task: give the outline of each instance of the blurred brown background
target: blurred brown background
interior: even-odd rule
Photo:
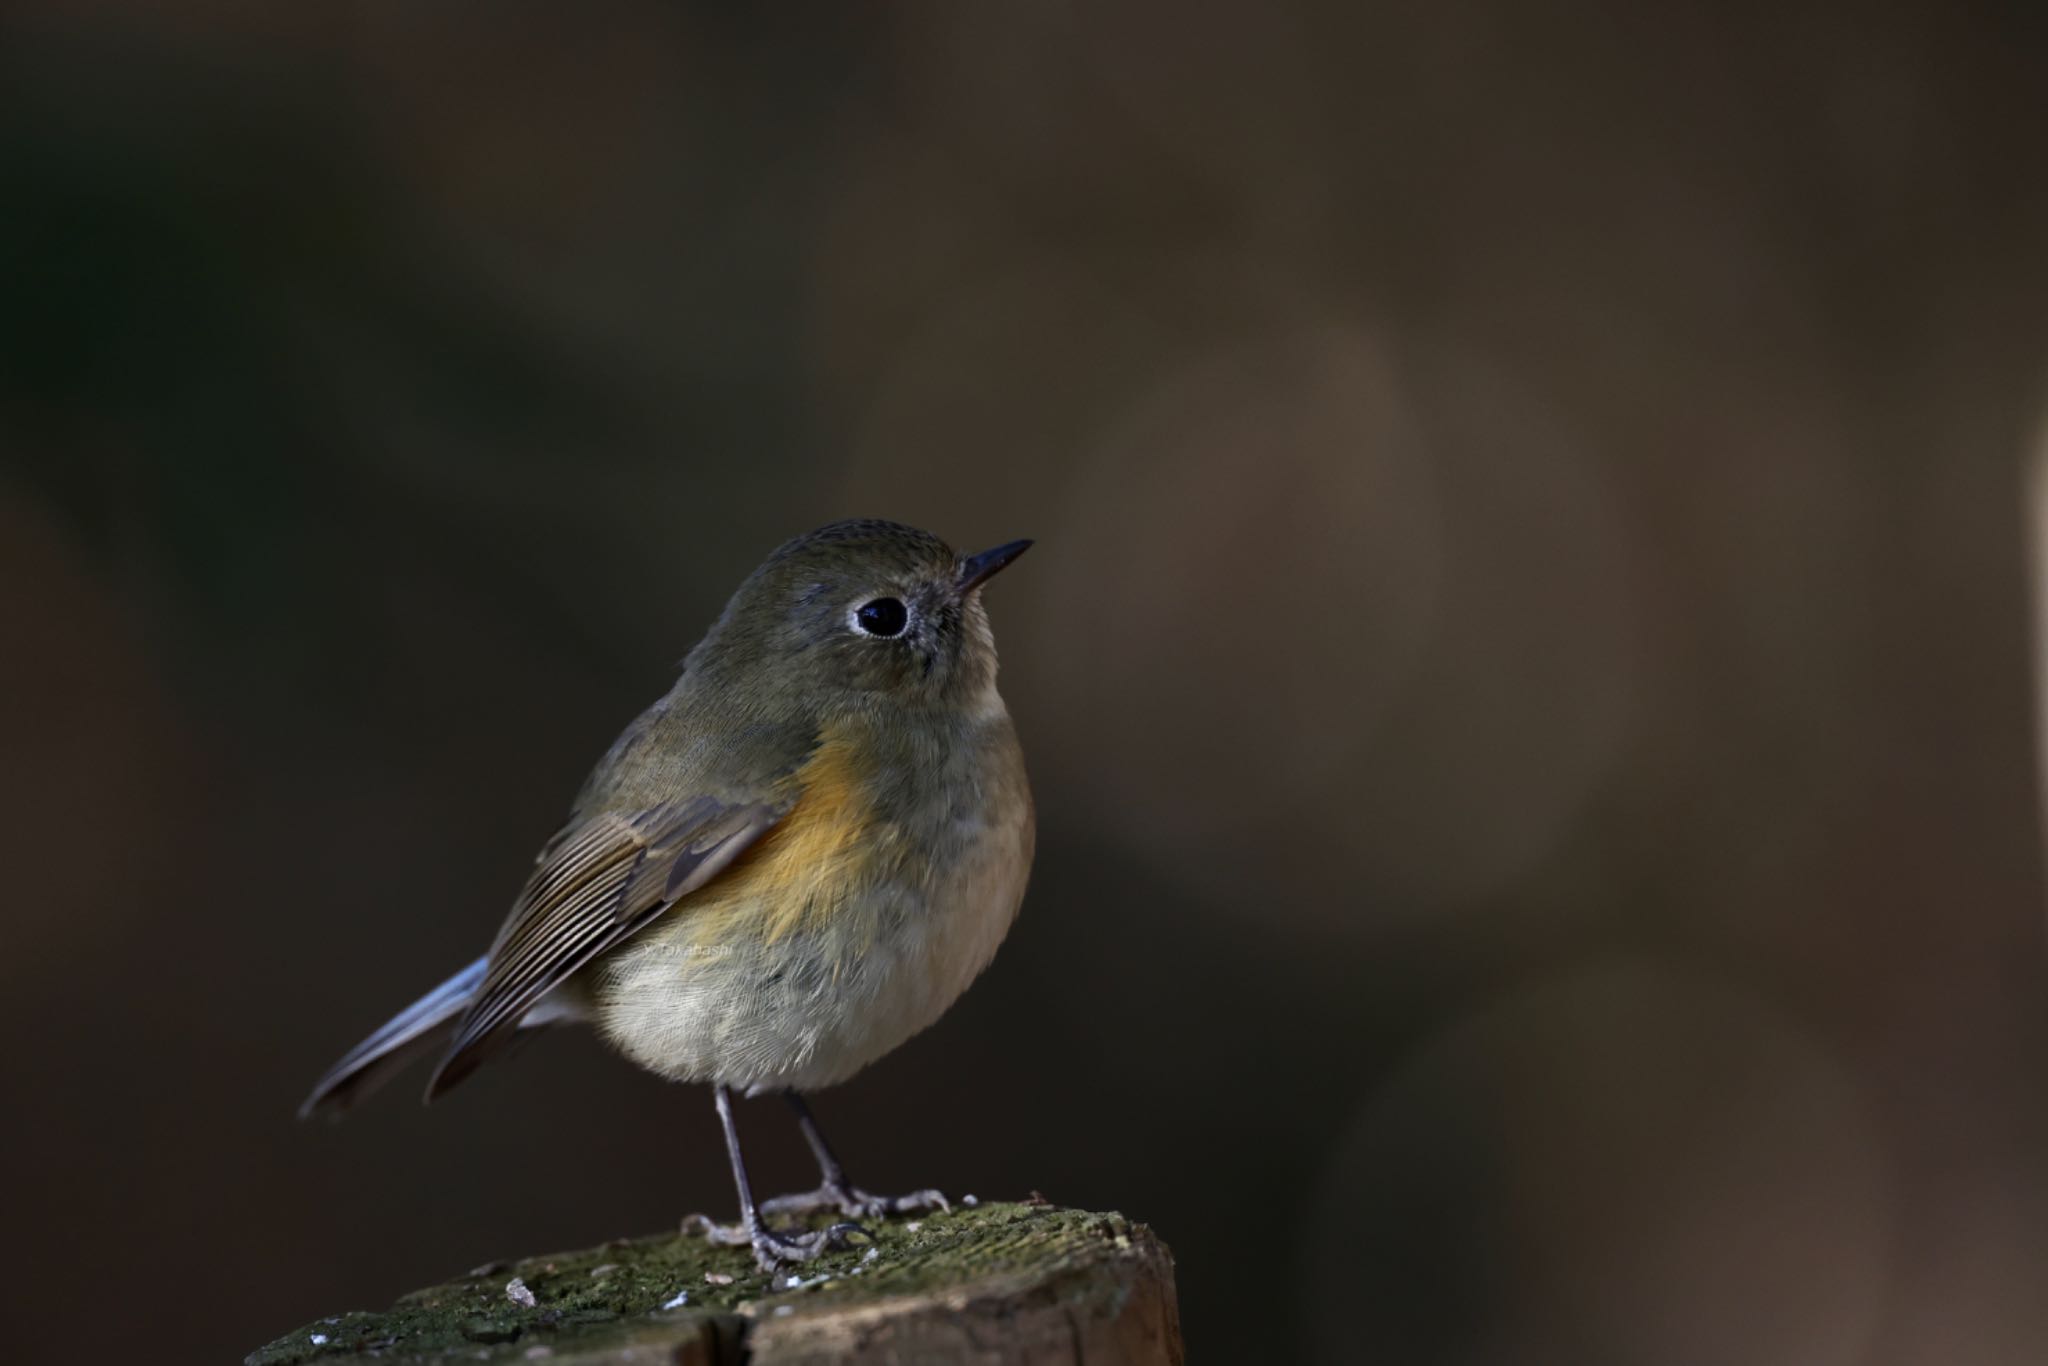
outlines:
[[[228,1359],[314,1315],[369,1305],[492,1257],[581,1244],[733,1205],[710,1106],[564,1034],[423,1112],[411,1080],[338,1129],[292,1123],[302,1091],[339,1050],[480,949],[581,776],[767,548],[841,514],[908,519],[965,545],[1040,539],[990,599],[1042,809],[1041,853],[1024,919],[989,975],[939,1027],[819,1105],[859,1180],[1126,1209],[1173,1243],[1196,1359],[1413,1363],[1990,1363],[2039,1361],[2048,1323],[2048,1038],[2021,488],[2048,377],[2047,27],[2037,7],[1512,3],[293,6],[22,0],[0,19],[0,837],[10,932],[0,962],[8,1359]],[[810,1176],[779,1107],[740,1116],[765,1185]]]

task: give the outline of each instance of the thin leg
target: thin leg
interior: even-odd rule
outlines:
[[[713,1087],[714,1102],[722,1127],[733,1177],[740,1204],[742,1219],[750,1232],[758,1225],[759,1219],[739,1141],[728,1089],[722,1084]]]
[[[784,1092],[787,1102],[795,1113],[799,1127],[819,1166],[824,1185],[838,1187],[847,1185],[844,1169],[831,1149],[806,1101],[795,1091]]]
[[[722,1126],[740,1206],[743,1230],[761,1268],[771,1272],[786,1264],[808,1260],[829,1249],[845,1246],[848,1233],[866,1233],[856,1225],[845,1222],[820,1231],[776,1230],[767,1226],[755,1201],[741,1151],[728,1089],[721,1084],[713,1087],[714,1101]],[[706,1233],[717,1241],[737,1241],[717,1237],[715,1228],[707,1223]]]
[[[793,1090],[783,1094],[794,1112],[800,1129],[819,1166],[822,1182],[816,1191],[771,1199],[761,1207],[768,1212],[801,1214],[823,1208],[836,1208],[849,1219],[875,1218],[934,1209],[950,1209],[949,1203],[941,1192],[931,1188],[896,1197],[873,1196],[852,1185],[805,1101]]]

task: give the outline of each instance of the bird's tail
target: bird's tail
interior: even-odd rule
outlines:
[[[447,1041],[483,979],[487,960],[479,958],[405,1009],[356,1046],[322,1076],[298,1112],[301,1120],[317,1114],[338,1117],[419,1057],[438,1050]]]

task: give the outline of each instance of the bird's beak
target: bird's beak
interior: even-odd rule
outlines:
[[[963,559],[955,590],[963,596],[972,591],[1024,553],[1034,542],[1026,539],[1011,542]]]

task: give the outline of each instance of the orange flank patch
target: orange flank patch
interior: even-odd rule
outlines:
[[[851,744],[828,738],[789,780],[799,794],[789,813],[708,885],[680,905],[695,942],[703,944],[740,933],[770,944],[794,932],[822,927],[846,904],[853,888],[872,877],[875,860],[885,857],[890,834],[877,820],[867,800]]]

